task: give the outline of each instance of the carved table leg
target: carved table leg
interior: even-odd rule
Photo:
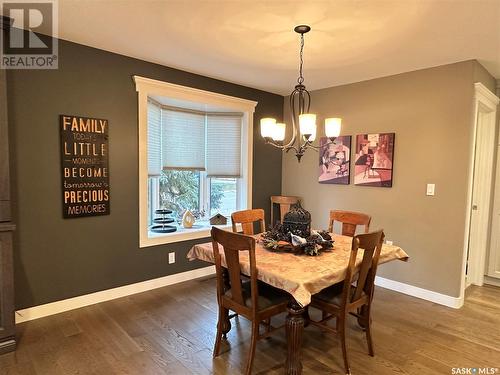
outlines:
[[[285,365],[285,375],[300,375],[302,372],[301,353],[302,339],[304,327],[304,315],[305,309],[300,306],[294,299],[289,303],[288,310],[288,315],[286,319],[287,356],[287,359]]]
[[[310,323],[309,306],[306,306],[304,309],[304,315],[303,313],[304,323],[304,327],[308,327]]]

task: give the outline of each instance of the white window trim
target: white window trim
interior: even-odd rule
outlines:
[[[221,94],[178,85],[138,76],[133,76],[138,94],[138,108],[139,158],[139,247],[144,247],[208,237],[210,233],[210,228],[183,230],[168,234],[163,234],[152,237],[148,237],[148,175],[147,152],[147,104],[148,96],[155,95],[182,100],[219,106],[234,111],[243,112],[243,132],[246,136],[246,142],[242,142],[242,180],[247,182],[241,189],[241,197],[246,197],[246,208],[252,208],[252,171],[253,149],[253,115],[257,102]],[[222,227],[231,227],[228,221],[228,225]]]

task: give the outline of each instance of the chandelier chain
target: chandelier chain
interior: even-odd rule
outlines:
[[[299,78],[298,76],[297,82],[301,85],[302,85],[304,81],[303,72],[303,58],[304,40],[304,34],[301,34],[300,54],[299,73]]]

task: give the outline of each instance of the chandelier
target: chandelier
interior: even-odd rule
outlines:
[[[317,115],[310,112],[311,97],[304,84],[303,67],[304,34],[310,31],[311,27],[307,25],[298,25],[293,30],[300,35],[299,76],[297,80],[297,84],[291,93],[289,100],[291,113],[292,131],[292,135],[290,141],[285,143],[286,127],[286,123],[277,123],[276,119],[272,118],[263,118],[260,120],[261,134],[267,143],[280,149],[286,152],[293,150],[299,162],[307,149],[311,148],[317,151],[319,147],[312,144],[316,138],[317,127],[316,123]],[[341,128],[341,118],[326,118],[324,123],[325,127],[325,134],[332,144],[339,135]]]

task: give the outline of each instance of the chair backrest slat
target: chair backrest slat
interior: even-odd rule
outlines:
[[[291,206],[300,202],[300,198],[295,196],[270,196],[271,204],[271,220],[270,225],[273,226],[277,223],[274,220],[274,205],[277,204],[279,205],[280,213],[280,222],[282,223],[285,214],[290,210]]]
[[[255,252],[255,239],[250,236],[229,232],[212,226],[211,234],[217,278],[217,290],[218,298],[226,296],[242,307],[250,307],[254,313],[258,308],[257,302],[258,298],[257,279]],[[251,294],[252,306],[247,306],[246,304],[241,281],[241,269],[239,260],[239,256],[241,251],[248,251],[250,263],[250,270]],[[219,243],[222,246],[226,262],[226,266],[229,276],[229,285],[227,286],[223,277],[223,269],[220,252]],[[231,290],[231,295],[226,295],[227,287]]]
[[[335,210],[330,210],[329,228],[329,232],[333,232],[334,221],[342,222],[342,235],[353,237],[355,235],[357,226],[360,225],[364,225],[364,233],[368,233],[370,225],[371,220],[371,216],[363,213],[349,211]]]
[[[231,288],[231,298],[236,302],[242,305],[245,305],[245,300],[243,296],[241,280],[240,276],[241,272],[239,261],[239,251],[223,246],[224,253],[229,276],[229,281]]]
[[[373,295],[374,282],[382,245],[384,238],[384,234],[382,230],[378,231],[354,236],[353,238],[349,263],[344,284],[343,297],[343,302],[344,306],[348,303],[353,303],[363,296],[363,292],[371,299]],[[356,273],[356,261],[359,248],[363,249],[363,258],[359,269]],[[351,286],[357,274],[356,286],[351,294]]]
[[[237,232],[237,224],[241,224],[243,230],[243,234],[250,235],[254,235],[254,223],[258,221],[260,232],[265,232],[265,213],[263,209],[251,209],[249,210],[244,210],[235,212],[231,215],[232,227],[233,232]]]

